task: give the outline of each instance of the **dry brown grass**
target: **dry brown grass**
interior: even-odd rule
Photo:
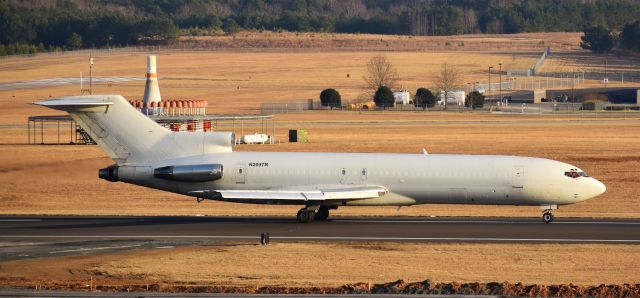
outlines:
[[[260,146],[238,146],[237,150],[282,151],[372,152],[397,152],[416,153],[425,148],[431,153],[511,154],[551,158],[577,165],[607,185],[608,189],[603,196],[575,205],[563,206],[558,212],[558,216],[613,217],[637,218],[640,214],[638,187],[640,180],[640,160],[636,152],[640,145],[636,132],[640,127],[637,121],[613,120],[598,122],[513,117],[492,121],[493,116],[468,114],[459,116],[419,114],[398,114],[394,117],[381,113],[377,122],[424,119],[435,121],[410,125],[405,124],[372,126],[353,124],[322,125],[298,124],[297,119],[305,115],[287,115],[291,122],[282,122],[277,132],[279,138],[285,138],[286,128],[307,128],[310,135],[310,144],[288,143]],[[112,163],[97,146],[32,146],[15,144],[0,146],[0,185],[3,207],[0,212],[4,214],[81,214],[172,215],[293,215],[298,207],[245,205],[209,201],[198,204],[192,198],[120,183],[109,183],[96,177],[97,169]],[[403,208],[399,211],[391,207],[358,207],[340,208],[335,215],[381,215],[444,216],[540,216],[537,207],[445,205],[423,205]],[[24,129],[4,130],[4,138],[14,142],[25,142]],[[377,120],[374,114],[361,115],[353,114],[353,121]],[[328,113],[326,118],[338,120],[348,116],[338,113]],[[457,122],[463,119],[468,120],[469,124]]]
[[[406,281],[419,281],[430,279],[435,282],[487,282],[498,281],[521,282],[527,284],[549,284],[570,283],[581,285],[636,283],[640,280],[637,245],[557,244],[452,244],[428,243],[279,243],[267,246],[237,243],[232,244],[148,250],[95,255],[1,262],[0,279],[5,279],[11,284],[33,284],[43,279],[49,283],[88,282],[92,275],[95,284],[112,284],[177,283],[252,286],[258,287],[272,285],[297,286],[337,286],[349,283],[364,282],[379,283],[402,279]]]

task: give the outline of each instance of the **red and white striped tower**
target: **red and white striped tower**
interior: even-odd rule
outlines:
[[[151,102],[155,102],[157,107],[161,99],[157,78],[156,65],[156,55],[148,55],[147,58],[147,68],[145,89],[144,93],[143,102],[143,106],[146,107],[145,103],[149,102],[149,107]],[[147,111],[142,111],[143,113],[148,114],[158,114],[159,112],[155,107]]]

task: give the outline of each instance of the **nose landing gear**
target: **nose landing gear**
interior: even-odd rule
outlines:
[[[542,205],[541,204],[540,209],[545,211],[543,211],[542,220],[546,223],[551,223],[554,219],[553,210],[558,209],[558,205],[556,204],[553,204],[549,205]]]

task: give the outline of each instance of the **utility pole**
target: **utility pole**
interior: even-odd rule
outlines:
[[[608,79],[607,74],[607,61],[605,58],[605,68],[604,83],[604,87],[607,88]]]
[[[492,90],[491,83],[491,70],[493,67],[494,66],[489,66],[488,69],[488,77],[489,81],[488,85],[489,89],[488,95],[491,96],[491,88]]]
[[[502,88],[501,73],[501,69],[502,63],[499,63],[499,100],[502,101]]]

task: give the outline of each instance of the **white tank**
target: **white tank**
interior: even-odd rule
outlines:
[[[245,135],[241,137],[240,142],[243,144],[264,144],[268,142],[269,140],[269,136],[265,134],[261,134],[255,133],[256,134],[249,135]]]

